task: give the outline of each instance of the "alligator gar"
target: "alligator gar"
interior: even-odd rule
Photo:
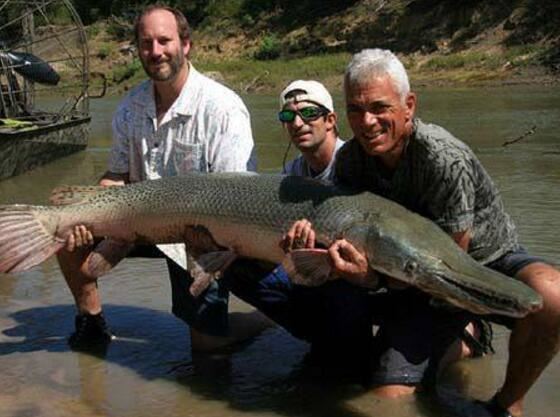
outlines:
[[[318,285],[331,275],[325,248],[337,239],[344,238],[365,253],[372,269],[414,286],[454,305],[478,314],[498,314],[521,317],[542,307],[542,298],[526,285],[481,265],[460,249],[450,237],[432,222],[393,202],[368,192],[359,193],[348,189],[325,185],[305,178],[270,175],[216,173],[212,174],[196,174],[137,183],[121,187],[76,187],[58,191],[55,198],[59,205],[49,206],[12,205],[0,206],[0,272],[16,272],[25,270],[42,262],[62,248],[75,225],[83,224],[96,236],[129,247],[133,244],[156,244],[185,242],[203,272],[223,270],[237,255],[286,265],[291,278],[302,285]],[[279,240],[295,221],[305,218],[312,222],[319,248],[295,250],[286,255],[279,246]],[[112,252],[116,245],[107,245],[104,256],[111,258],[109,267],[96,267],[92,262],[91,275],[99,275],[122,258]]]

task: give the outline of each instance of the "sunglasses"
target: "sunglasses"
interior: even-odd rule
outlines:
[[[331,112],[329,110],[323,107],[309,106],[311,107],[305,107],[298,110],[283,110],[278,113],[278,118],[280,122],[286,123],[293,122],[295,119],[296,115],[299,115],[302,120],[307,123],[316,120],[320,117],[326,115]]]

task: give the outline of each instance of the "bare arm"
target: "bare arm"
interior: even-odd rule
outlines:
[[[104,186],[121,186],[129,183],[129,174],[127,173],[121,174],[115,173],[108,171],[104,173],[99,182],[99,185]]]
[[[69,252],[72,252],[80,248],[94,245],[94,239],[92,233],[83,225],[75,225],[73,232],[69,236],[67,240],[65,249]],[[111,186],[122,186],[129,182],[129,177],[128,173],[123,174],[119,174],[108,171],[100,178],[99,185],[106,187]]]
[[[466,252],[468,252],[468,250],[470,243],[471,239],[471,235],[470,230],[466,230],[460,232],[452,233],[451,236],[453,239],[458,245],[460,247]]]

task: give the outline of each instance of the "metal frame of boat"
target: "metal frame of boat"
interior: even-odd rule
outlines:
[[[36,167],[84,149],[87,147],[90,116],[74,116],[61,121],[57,121],[41,126],[35,126],[18,129],[14,128],[0,128],[0,179],[8,178],[23,173]]]
[[[15,18],[0,22],[0,41],[3,29],[21,31],[21,37],[16,45],[0,46],[0,180],[15,176],[56,159],[87,148],[90,118],[88,98],[89,66],[86,35],[83,25],[71,2],[67,0],[50,1],[40,0],[30,1],[12,0],[3,2],[3,13],[9,14],[9,7],[14,7]],[[48,61],[39,57],[53,45],[59,47],[64,56],[51,56],[55,66],[67,60],[75,73],[66,80],[64,72],[61,78]],[[60,7],[65,7],[72,24],[58,32],[48,18],[46,7],[55,6],[55,2]],[[60,110],[37,108],[37,96],[60,96],[66,101]],[[67,45],[69,36],[75,37],[77,46],[73,49]],[[44,27],[36,27],[36,15],[41,20]],[[22,29],[13,29],[17,23]]]

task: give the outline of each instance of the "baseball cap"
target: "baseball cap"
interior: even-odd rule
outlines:
[[[308,101],[323,106],[331,112],[334,111],[333,101],[331,96],[327,89],[319,82],[312,80],[297,80],[290,83],[280,94],[280,108],[283,109],[286,104],[292,101],[300,102],[301,101]],[[292,96],[289,94],[295,92]]]

